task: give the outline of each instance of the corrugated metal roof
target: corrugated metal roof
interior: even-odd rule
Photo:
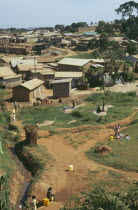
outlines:
[[[71,41],[63,39],[62,38],[61,43],[58,44],[70,44],[71,42]]]
[[[80,66],[80,67],[85,65],[91,61],[91,59],[83,59],[69,58],[66,58],[62,59],[62,60],[58,62],[58,64],[69,65],[76,66]]]
[[[14,75],[2,77],[6,80],[6,79],[19,78],[17,77],[22,77],[22,75],[18,74],[19,75]]]
[[[92,31],[90,32],[86,32],[82,35],[91,36],[96,36],[97,34],[97,32]]]
[[[9,57],[2,57],[1,59],[7,63],[10,63],[11,58]]]
[[[0,77],[10,76],[17,75],[12,71],[13,70],[8,67],[0,67]]]
[[[38,70],[34,71],[36,70],[31,70],[32,73],[35,73],[36,71],[36,75],[38,73],[42,75],[54,75],[55,73],[55,71],[49,68],[47,68],[40,70]]]
[[[54,80],[50,83],[53,84],[64,83],[68,83],[72,81],[72,79],[64,79],[60,80]]]
[[[136,55],[132,55],[132,57],[135,57],[133,58],[138,59],[138,54]]]
[[[106,61],[103,59],[91,59],[92,62],[97,63],[104,63]]]
[[[19,86],[22,86],[30,90],[32,90],[38,87],[43,84],[44,84],[44,81],[40,80],[35,78],[36,79],[33,79],[22,84]]]
[[[97,67],[95,68],[99,67],[104,68],[105,66],[98,64],[93,64],[90,66]]]
[[[35,66],[33,65],[22,64],[18,64],[17,67],[19,71],[27,71],[34,70],[36,66],[36,69],[43,69],[43,65],[39,65],[41,64]]]
[[[57,67],[58,65],[58,63],[47,63],[48,66]]]
[[[83,72],[63,72],[65,71],[61,72],[57,71],[55,73],[55,78],[76,78],[83,77]]]
[[[39,56],[41,57],[36,57],[37,62],[39,63],[52,62],[52,63],[55,62],[55,59],[51,57],[45,56],[47,57],[43,56]]]
[[[28,60],[22,60],[21,59],[20,64],[33,65],[35,64],[33,63],[37,64],[37,60],[36,59],[34,63],[34,60],[30,59],[26,59]]]
[[[24,57],[18,57],[14,58],[11,58],[11,63],[12,67],[14,67],[19,64],[20,64],[20,63],[23,58]]]

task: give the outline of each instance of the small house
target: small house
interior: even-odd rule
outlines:
[[[71,41],[63,39],[62,38],[61,43],[59,43],[58,42],[57,47],[62,48],[67,48],[71,47]]]
[[[40,57],[36,57],[37,63],[42,64],[52,63],[55,62],[55,59],[49,56],[38,56]]]
[[[0,67],[0,86],[3,87],[8,88],[12,88],[17,86],[21,84],[22,82],[21,75],[18,75],[13,72],[12,69],[11,69],[8,67]]]
[[[127,56],[126,59],[127,60],[133,63],[133,65],[134,71],[138,71],[138,55],[129,55],[131,56]]]
[[[54,80],[50,83],[53,85],[53,96],[54,98],[65,97],[69,97],[71,93],[71,83],[72,79],[63,79],[61,80]]]
[[[47,81],[55,79],[54,78],[55,71],[53,69],[47,68],[43,68],[45,69],[35,70],[31,70],[29,73],[31,78],[35,78],[40,79],[46,82]]]
[[[58,71],[79,71],[83,72],[85,69],[85,71],[89,69],[91,64],[91,59],[83,59],[69,58],[66,58],[62,59],[62,60],[58,62]]]
[[[13,99],[14,101],[27,102],[31,102],[36,100],[36,98],[41,98],[41,99],[45,97],[44,94],[44,89],[45,91],[44,85],[44,81],[40,80],[35,78],[36,79],[33,79],[22,84],[14,88],[13,89]]]
[[[91,32],[86,32],[82,35],[86,36],[93,37],[97,35],[97,32],[93,31],[89,31]]]
[[[5,56],[6,57],[2,57],[0,60],[0,66],[5,67],[10,67],[10,58]]]
[[[38,70],[43,69],[43,65],[38,64],[36,65],[22,64],[18,64],[16,68],[16,73],[20,73],[22,75],[22,79],[25,80],[27,80],[29,75],[29,72],[32,70],[36,70],[34,69]]]
[[[81,79],[83,78],[84,74],[83,72],[67,72],[61,71],[63,72],[59,71],[55,71],[55,78],[56,80],[59,79],[57,80],[62,79],[72,79],[71,86],[72,88],[76,88],[77,87],[80,82],[81,84]]]

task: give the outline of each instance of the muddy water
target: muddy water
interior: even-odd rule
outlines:
[[[23,205],[24,207],[25,202],[27,199],[27,193],[30,186],[31,185],[32,177],[29,171],[25,168],[23,164],[18,158],[15,152],[15,150],[14,146],[12,147],[11,148],[12,154],[15,156],[16,162],[18,165],[21,173],[24,177],[24,183],[22,184],[22,188],[16,204],[15,207],[14,205],[15,210],[22,209]]]

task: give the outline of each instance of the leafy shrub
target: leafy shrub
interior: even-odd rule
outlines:
[[[133,91],[131,92],[126,93],[128,94],[128,96],[135,97],[136,97],[136,92]]]
[[[61,209],[64,210],[78,210],[76,209],[83,210],[90,210],[88,209],[95,210],[103,209],[108,210],[136,210],[138,206],[137,195],[138,197],[138,190],[132,190],[125,195],[125,196],[121,194],[117,193],[112,193],[105,190],[101,188],[97,188],[92,191],[88,193],[83,192],[82,194],[72,196],[66,206]]]
[[[10,123],[9,126],[9,130],[13,130],[17,132],[19,132],[19,131],[18,127],[14,124]]]
[[[73,117],[78,117],[79,118],[83,117],[81,112],[78,110],[73,111],[71,114],[71,115],[75,116]]]
[[[138,124],[138,119],[134,119],[134,120],[130,122],[130,125]]]
[[[10,116],[10,112],[0,112],[0,125],[2,126],[6,126],[6,124],[8,124],[10,122],[11,118]]]

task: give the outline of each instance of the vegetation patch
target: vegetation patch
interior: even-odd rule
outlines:
[[[86,152],[87,157],[97,162],[117,168],[129,171],[138,171],[138,161],[137,163],[138,156],[138,152],[137,154],[138,148],[138,135],[137,124],[134,125],[130,127],[128,127],[124,130],[123,131],[124,135],[128,135],[131,137],[130,140],[124,139],[126,138],[121,138],[120,140],[114,139],[116,140],[108,142],[105,144],[111,148],[113,152],[104,156],[99,154],[95,153],[95,148],[90,149],[88,152]]]
[[[66,206],[61,209],[64,210],[70,210],[81,209],[79,210],[88,209],[94,209],[99,210],[97,209],[116,210],[121,210],[119,209],[126,210],[136,210],[138,206],[137,198],[138,194],[138,190],[132,189],[134,190],[129,190],[128,192],[124,194],[118,193],[113,193],[101,188],[95,188],[94,190],[87,193],[83,192],[77,195],[72,196]]]
[[[17,114],[18,119],[23,121],[24,124],[30,124],[34,125],[37,123],[41,124],[47,120],[54,121],[53,125],[48,125],[40,127],[40,129],[43,129],[54,130],[58,128],[67,128],[78,127],[84,125],[90,125],[105,124],[118,120],[120,120],[127,117],[131,115],[133,111],[131,107],[136,105],[138,102],[138,98],[134,96],[136,95],[134,94],[126,93],[112,93],[108,92],[104,94],[100,93],[93,94],[85,99],[85,101],[87,101],[86,105],[75,109],[70,113],[64,113],[62,110],[64,106],[64,105],[57,106],[53,107],[54,106],[42,107],[25,107],[19,110]],[[103,99],[104,99],[106,105],[113,105],[114,107],[108,109],[107,114],[106,116],[98,116],[94,114],[93,115],[93,110],[99,105],[103,106],[102,105]],[[68,123],[71,121],[75,121],[70,124]]]

